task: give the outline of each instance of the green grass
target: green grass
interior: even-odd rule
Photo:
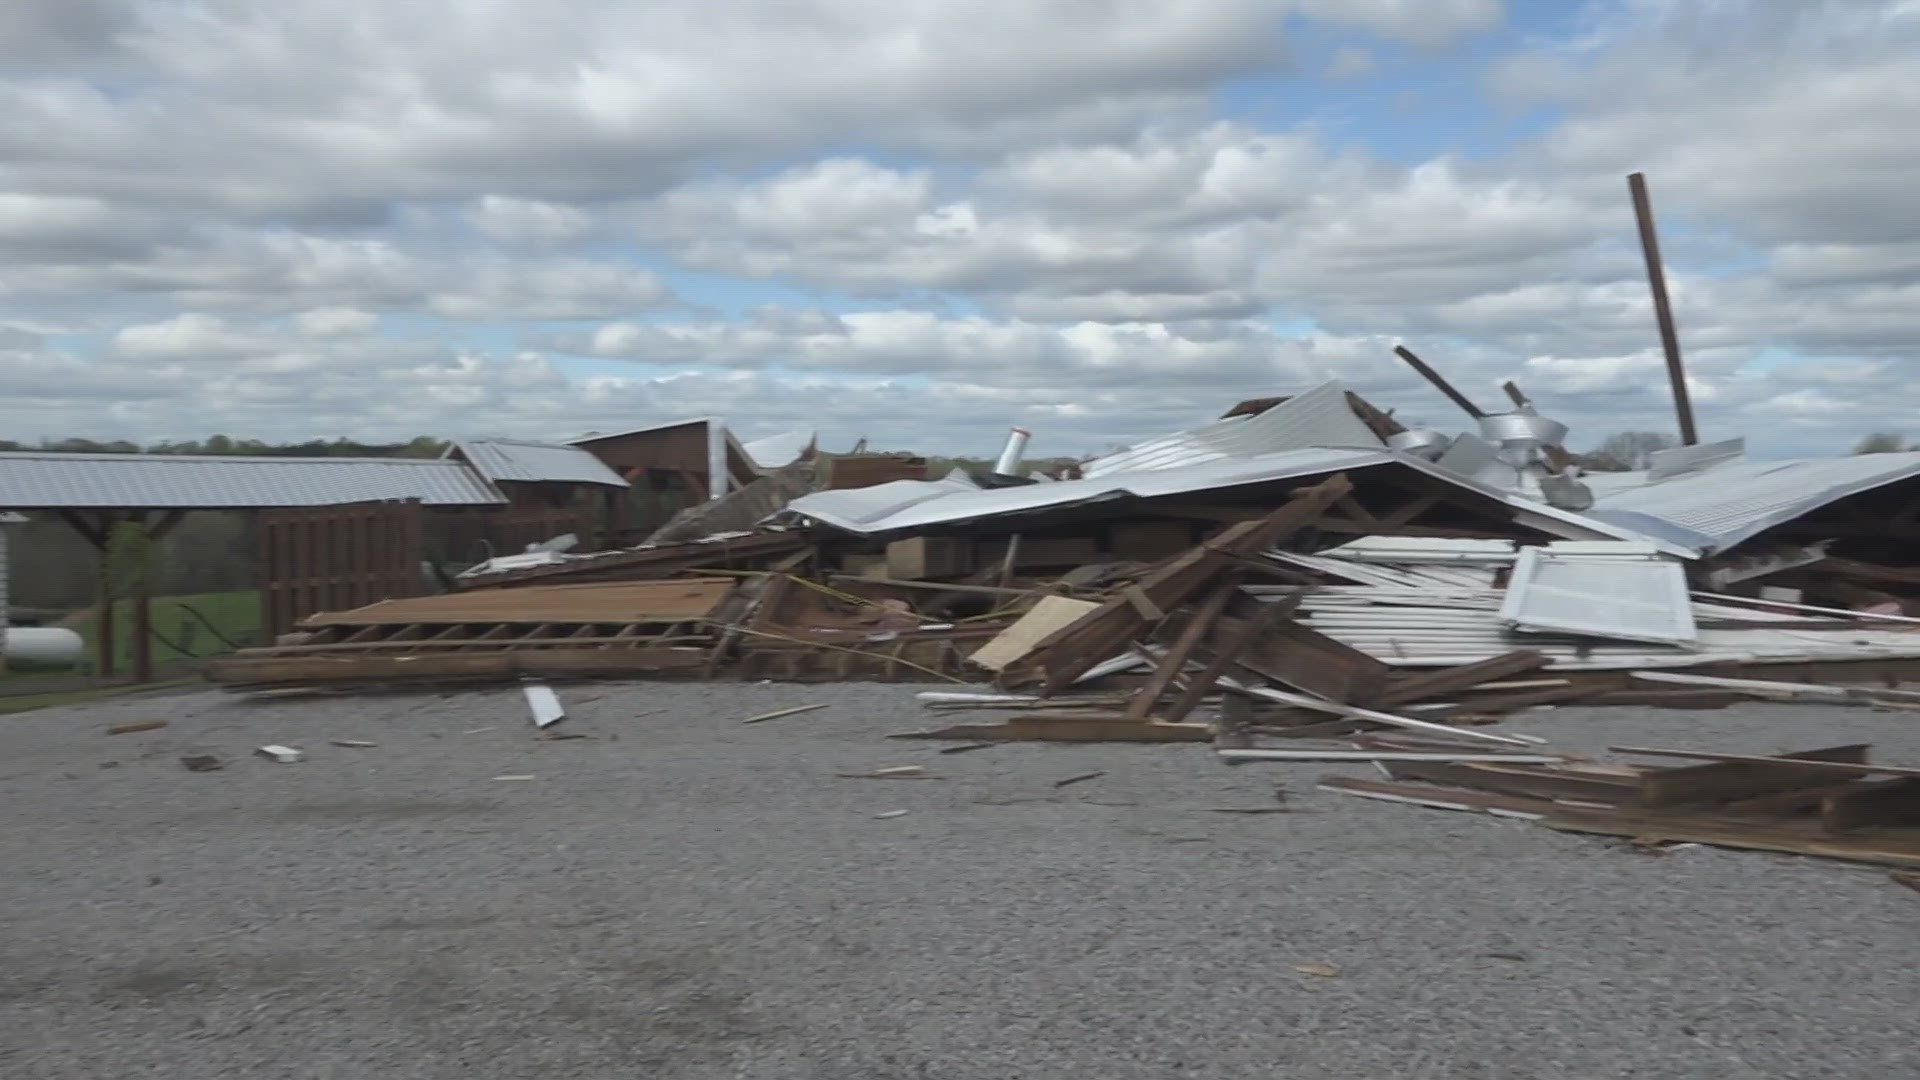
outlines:
[[[257,644],[262,625],[259,593],[256,589],[228,592],[151,598],[151,624],[157,635],[152,644],[152,656],[156,669],[183,659],[215,655],[229,651],[229,646],[183,608],[191,607],[204,616],[225,638],[242,645]],[[117,674],[129,672],[131,663],[133,617],[131,600],[115,601],[114,630]],[[90,615],[74,627],[87,642],[86,657],[92,660],[98,620]],[[186,654],[172,647],[177,644],[191,649]]]

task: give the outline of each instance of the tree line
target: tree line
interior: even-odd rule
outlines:
[[[343,438],[329,440],[315,439],[294,443],[269,443],[256,439],[236,439],[223,434],[215,434],[203,440],[164,441],[142,445],[125,440],[104,441],[85,438],[42,439],[36,445],[0,439],[0,451],[38,451],[74,453],[273,456],[280,457],[392,457],[437,458],[450,446],[449,440],[423,434],[399,443],[369,443]]]

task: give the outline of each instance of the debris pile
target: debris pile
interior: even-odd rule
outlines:
[[[1069,480],[1014,476],[1021,430],[991,472],[840,488],[776,472],[764,494],[745,488],[684,516],[652,543],[607,553],[549,550],[494,560],[457,579],[458,591],[312,615],[296,633],[213,664],[212,679],[243,687],[561,678],[688,678],[989,681],[1048,699],[1069,688],[1130,691],[1122,704],[1045,710],[1052,730],[1093,733],[1126,723],[1129,737],[1195,738],[1194,709],[1222,694],[1227,726],[1367,727],[1395,709],[1407,723],[1458,722],[1560,703],[1709,705],[1738,699],[1738,687],[1635,683],[1631,671],[1681,669],[1733,679],[1758,666],[1769,681],[1897,679],[1920,659],[1910,596],[1920,589],[1920,567],[1900,564],[1920,503],[1920,454],[1753,467],[1735,441],[1662,452],[1644,474],[1583,474],[1559,444],[1566,427],[1540,417],[1516,390],[1514,414],[1475,413],[1479,435],[1409,429],[1333,382],[1297,395],[1240,403],[1220,419],[1077,464]],[[1034,729],[1026,714],[999,726],[1010,734]]]
[[[1892,688],[1920,668],[1920,566],[1906,565],[1902,540],[1920,517],[1920,460],[1751,465],[1730,445],[1683,448],[1642,474],[1581,474],[1557,443],[1565,429],[1524,412],[1481,419],[1484,437],[1413,431],[1332,384],[1289,398],[1242,403],[1220,420],[1077,465],[1068,480],[1012,476],[1012,468],[843,489],[773,481],[683,517],[655,542],[613,552],[550,551],[492,561],[445,593],[317,614],[274,643],[214,662],[208,677],[243,690],[606,678],[946,682],[919,697],[940,724],[897,736],[961,741],[954,753],[1006,740],[1206,742],[1227,762],[1377,762],[1389,779],[1329,778],[1323,786],[1345,794],[1525,817],[1555,828],[1920,865],[1920,844],[1899,829],[1920,814],[1920,771],[1868,765],[1864,747],[1839,747],[1776,759],[1693,754],[1709,763],[1668,769],[1599,765],[1490,725],[1517,711],[1578,704],[1718,708],[1748,700],[1803,701],[1893,709],[1920,708],[1920,694]],[[565,718],[550,687],[525,688],[537,728]],[[745,719],[756,724],[820,707],[799,706]],[[925,778],[906,766],[860,778]]]

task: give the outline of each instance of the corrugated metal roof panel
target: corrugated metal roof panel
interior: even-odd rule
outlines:
[[[1906,631],[1861,629],[1825,631],[1760,628],[1703,628],[1688,647],[1608,641],[1563,634],[1519,634],[1502,625],[1498,612],[1487,608],[1394,606],[1371,615],[1355,610],[1314,610],[1325,601],[1320,594],[1310,594],[1303,605],[1308,626],[1397,667],[1435,667],[1486,660],[1518,648],[1536,649],[1549,657],[1549,670],[1612,670],[1642,668],[1681,668],[1727,661],[1784,662],[1800,660],[1920,657],[1920,637]]]
[[[1555,536],[1649,540],[1638,532],[1487,487],[1439,469],[1422,459],[1390,451],[1318,447],[1249,457],[1224,458],[1197,464],[1052,483],[989,489],[956,486],[950,481],[897,481],[872,488],[817,492],[793,501],[782,514],[799,515],[858,534],[873,534],[908,528],[972,521],[1130,496],[1146,498],[1221,489],[1389,465],[1415,469],[1457,487],[1514,508],[1516,521]],[[1670,554],[1692,557],[1694,550],[1684,545],[1663,544],[1660,548]]]
[[[989,518],[1128,496],[1151,497],[1314,475],[1387,463],[1396,459],[1384,451],[1325,449],[1308,449],[1248,458],[1228,458],[1194,465],[1043,484],[985,489],[952,481],[897,481],[868,488],[817,492],[792,501],[786,511],[862,534]]]
[[[1323,551],[1323,555],[1350,561],[1404,564],[1423,563],[1507,565],[1516,558],[1516,541],[1504,539],[1434,537],[1415,537],[1380,535],[1362,537]]]
[[[1256,415],[1232,416],[1191,429],[1147,440],[1130,448],[1083,463],[1080,473],[1088,478],[1198,464],[1230,457],[1247,457],[1308,448],[1382,446],[1380,440],[1353,412],[1342,385],[1329,381]]]
[[[1597,501],[1588,515],[1616,525],[1684,542],[1689,534],[1710,551],[1724,550],[1772,527],[1800,517],[1841,498],[1920,475],[1920,451],[1786,462],[1733,461],[1665,480],[1648,482],[1646,474],[1616,474],[1593,486]]]
[[[495,481],[583,483],[626,488],[631,485],[590,452],[574,446],[492,439],[460,441],[456,447],[482,474]]]
[[[1520,552],[1499,614],[1503,622],[1520,631],[1570,633],[1604,638],[1671,644],[1691,642],[1697,637],[1684,570],[1679,564],[1647,553],[1644,544],[1581,544],[1582,549],[1621,548],[1625,551],[1589,550],[1571,551],[1529,546]]]
[[[498,505],[507,501],[485,478],[461,461],[399,458],[332,458],[230,457],[140,454],[66,454],[35,452],[0,452],[0,506],[19,508],[253,508],[314,506],[378,500],[420,499],[426,505]]]
[[[817,435],[812,429],[787,432],[744,443],[742,448],[758,467],[764,470],[776,469],[792,463],[814,445]]]

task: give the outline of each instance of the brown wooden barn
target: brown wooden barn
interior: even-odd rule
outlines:
[[[717,418],[694,418],[611,433],[593,433],[571,441],[569,445],[589,452],[631,486],[617,498],[614,520],[621,542],[635,543],[684,508],[706,500],[714,493],[710,478],[714,464],[724,462],[724,474],[719,493],[750,483],[761,475],[752,458]]]

